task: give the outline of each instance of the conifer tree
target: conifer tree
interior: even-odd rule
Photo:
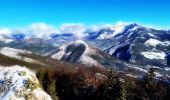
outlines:
[[[114,100],[118,95],[118,89],[116,84],[116,80],[114,71],[111,69],[108,75],[108,79],[107,80],[104,84],[102,88],[102,93],[100,95],[103,97],[99,99],[102,100]]]
[[[156,75],[155,76],[155,71],[153,67],[149,68],[149,69],[145,80],[147,84],[152,83],[153,83],[153,81]]]
[[[57,94],[56,90],[57,92],[56,88],[56,81],[54,79],[50,79],[48,83],[47,84],[47,92],[50,96],[51,94],[51,97],[55,100],[57,100],[58,99],[56,95],[57,95]]]
[[[112,85],[114,85],[116,80],[115,77],[115,71],[114,73],[113,69],[111,69],[108,75],[108,77],[107,84]]]
[[[126,100],[126,92],[127,94],[125,83],[124,82],[120,82],[119,84],[120,86],[119,87],[120,91],[119,89],[119,95],[117,99],[115,100]]]

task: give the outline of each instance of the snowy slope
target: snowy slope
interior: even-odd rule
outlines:
[[[158,30],[138,25],[132,24],[133,27],[126,28],[126,31],[123,31],[123,33],[117,35],[112,38],[105,40],[100,40],[100,41],[96,39],[91,39],[89,43],[92,42],[93,46],[95,46],[101,49],[102,49],[109,54],[123,60],[128,61],[134,63],[148,65],[163,66],[169,66],[170,64],[169,56],[170,46],[170,34],[168,31],[162,30]]]
[[[145,42],[145,45],[154,46],[154,47],[160,45],[166,46],[170,46],[170,41],[162,41],[155,39],[151,38]]]
[[[0,36],[0,42],[9,43],[13,42],[15,40],[8,38],[4,38],[1,34]]]
[[[164,52],[142,52],[141,54],[145,56],[146,58],[151,59],[165,59],[166,56]]]
[[[96,51],[93,49],[89,48],[89,47],[84,41],[78,40],[77,41],[70,43],[67,44],[60,47],[59,46],[59,51],[52,55],[51,57],[57,59],[61,60],[65,58],[68,58],[75,52],[73,51],[77,49],[78,51],[81,51],[79,52],[81,53],[74,55],[76,56],[71,59],[68,59],[70,63],[71,62],[81,62],[82,64],[97,65],[98,65],[97,61],[96,61],[89,56],[92,54],[96,54]],[[78,49],[82,49],[80,50],[82,51],[78,50]],[[73,50],[68,50],[71,49]]]
[[[24,67],[16,66],[6,67],[0,66],[0,100],[33,100],[52,100],[51,97],[40,88],[40,85],[37,78],[36,77],[35,73]]]
[[[108,62],[108,60],[110,56],[107,54],[103,52],[98,49],[92,47],[87,44],[84,41],[80,40],[76,40],[78,41],[71,42],[65,45],[61,46],[48,55],[49,56],[52,58],[60,60],[69,62],[73,63],[77,63],[91,66],[97,66],[102,67],[106,65],[103,63],[109,63],[107,64],[111,66],[113,62]]]
[[[33,59],[21,56],[18,54],[31,54],[31,52],[29,51],[17,49],[7,47],[4,47],[0,48],[0,54],[13,58],[14,58],[28,62],[40,63],[40,62]]]
[[[115,25],[116,26],[110,27],[111,32],[110,30],[110,32],[105,31],[96,38],[98,39],[108,39],[112,38],[118,34],[124,31],[127,25],[128,24],[123,23],[119,23]]]

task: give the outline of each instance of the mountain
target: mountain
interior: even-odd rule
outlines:
[[[148,74],[148,70],[152,67],[155,71],[155,80],[158,81],[160,80],[165,83],[170,83],[170,31],[163,30],[159,30],[142,26],[134,23],[130,24],[118,24],[114,26],[110,26],[98,29],[99,30],[87,30],[83,33],[85,38],[78,39],[75,35],[75,33],[60,33],[62,34],[53,33],[49,34],[49,38],[37,37],[33,36],[29,36],[23,33],[0,34],[0,99],[5,100],[11,99],[18,100],[23,100],[27,99],[36,100],[50,100],[56,96],[56,91],[52,86],[57,86],[57,89],[61,88],[61,91],[57,92],[58,93],[64,93],[62,89],[68,88],[67,85],[72,81],[76,82],[76,80],[71,80],[74,78],[79,80],[81,84],[86,84],[85,77],[89,80],[87,87],[91,85],[91,82],[97,83],[96,79],[94,75],[99,75],[99,78],[106,78],[107,80],[108,69],[114,69],[116,74],[121,77],[126,77],[126,76],[130,79],[132,78],[141,80]],[[77,93],[77,88],[73,88],[73,91]],[[81,72],[86,77],[79,76]],[[89,87],[90,92],[94,90],[93,88]],[[68,73],[68,76],[61,73]],[[51,88],[51,92],[47,91]],[[93,72],[87,72],[87,70],[91,71]],[[51,96],[51,97],[47,94],[48,92]],[[73,78],[73,72],[75,75]],[[57,94],[57,96],[62,96]],[[57,83],[61,83],[60,85]]]
[[[108,66],[112,67],[114,63],[113,58],[112,58],[107,54],[102,51],[100,51],[100,50],[89,45],[85,42],[81,40],[77,40],[73,42],[71,42],[69,43],[61,46],[46,55],[52,58],[73,63],[77,63],[86,65],[95,66],[101,67]]]
[[[100,29],[100,30],[96,32],[91,32],[93,33],[89,32],[89,36],[87,38],[91,40],[97,39],[98,40],[104,40],[109,39],[120,36],[120,35],[125,33],[130,29],[134,28],[134,27],[138,25],[136,23],[132,24],[127,24],[123,23],[121,24],[117,24],[114,26],[110,27],[106,27],[102,29]]]
[[[93,46],[95,46],[103,50],[109,54],[123,60],[128,61],[134,63],[143,64],[147,65],[147,64],[159,66],[160,65],[169,66],[169,55],[170,47],[169,49],[170,39],[170,35],[169,31],[159,30],[154,29],[145,27],[135,24],[131,24],[129,25],[124,27],[124,31],[123,29],[120,33],[115,34],[114,31],[108,31],[109,29],[100,30],[97,34],[100,34],[95,36],[98,36],[96,37],[92,36],[92,37],[93,38],[89,37],[89,40]],[[99,38],[103,34],[107,36],[107,34],[113,34],[115,35],[108,37],[110,38]]]
[[[0,47],[8,47],[18,49],[26,50],[38,55],[53,59],[56,59],[73,63],[89,65],[93,65],[109,67],[119,66],[127,67],[131,69],[130,66],[137,66],[143,70],[147,70],[148,65],[154,66],[159,72],[165,72],[169,70],[170,60],[170,31],[156,29],[142,26],[135,23],[127,24],[129,23],[121,23],[116,25],[109,26],[95,30],[88,30],[87,28],[83,34],[85,34],[81,41],[75,41],[78,40],[74,33],[59,33],[61,34],[53,33],[49,34],[49,38],[43,38],[33,37],[25,35],[18,33],[6,35],[1,35],[0,42]],[[134,69],[137,67],[133,67]]]

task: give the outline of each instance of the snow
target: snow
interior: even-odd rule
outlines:
[[[89,46],[86,44],[87,43],[82,40],[77,40],[73,43],[76,45],[83,44],[87,47]]]
[[[130,67],[138,71],[140,71],[146,73],[147,73],[147,70],[139,67]]]
[[[89,55],[96,54],[96,51],[95,50],[90,48],[87,44],[85,44],[87,43],[82,40],[77,40],[76,39],[75,44],[84,44],[86,47],[86,49],[80,58],[79,61],[83,64],[87,65],[87,64],[91,66],[93,65],[97,65],[95,66],[99,65],[97,61],[96,62],[93,58],[89,57],[91,56]]]
[[[137,78],[139,76],[130,74],[125,74],[125,75],[130,77]]]
[[[149,66],[147,69],[146,69],[138,67],[130,67],[136,70],[141,72],[148,73]],[[162,75],[158,72],[154,72],[156,77],[162,77],[164,75]],[[125,74],[129,76],[137,77],[137,76],[129,74]]]
[[[146,45],[150,45],[155,46],[161,44],[161,41],[154,39],[150,38],[152,39],[147,40],[145,43]]]
[[[151,37],[155,37],[156,36],[152,33],[148,33]]]
[[[28,53],[28,54],[32,53],[24,50],[21,50],[7,47],[3,47],[2,49],[1,47],[0,53],[6,56],[17,58],[21,57],[17,54],[20,53],[24,53],[22,54]]]
[[[100,65],[97,61],[92,58],[86,53],[84,54],[80,57],[80,62],[83,64],[91,66],[93,65],[98,66]]]
[[[0,54],[2,54],[9,57],[14,58],[21,60],[23,60],[27,62],[31,62],[40,63],[39,61],[34,60],[30,58],[24,57],[22,57],[18,54],[31,54],[31,52],[24,50],[17,49],[6,47],[4,47],[0,49]]]
[[[1,83],[0,84],[0,100],[24,100],[26,99],[25,96],[30,94],[34,97],[35,97],[39,100],[52,100],[50,96],[43,91],[39,86],[38,88],[39,83],[34,72],[24,67],[22,67],[15,65],[17,66],[6,67],[0,66],[0,80],[5,82]],[[29,80],[33,83],[37,85],[37,88],[32,89],[30,88],[26,88],[25,81],[26,81]],[[46,99],[39,99],[43,97]]]
[[[141,54],[145,57],[149,59],[165,59],[166,55],[164,52],[142,52]]]
[[[123,32],[125,28],[127,25],[127,23],[118,22],[115,26],[109,28],[113,31],[112,33],[108,32],[104,32],[96,39],[107,39],[112,38],[119,33]]]
[[[164,41],[164,42],[151,38],[145,42],[145,45],[157,46],[158,45],[170,46],[170,41]]]
[[[163,68],[165,69],[163,70],[170,71],[170,68],[169,67],[165,67],[167,68]]]
[[[141,27],[142,26],[136,26],[134,27],[127,32],[131,31],[134,31]]]
[[[10,43],[14,41],[13,39],[4,38],[3,36],[0,36],[0,41],[6,43]]]
[[[59,48],[60,51],[53,55],[51,57],[55,59],[62,60],[60,59],[64,56],[62,55],[68,55],[72,52],[65,52],[65,51],[67,47],[68,46],[73,44],[79,46],[77,45],[82,44],[86,46],[86,49],[79,59],[78,63],[79,61],[82,65],[83,64],[91,66],[93,65],[100,66],[100,65],[97,61],[90,57],[90,55],[95,54],[93,55],[97,55],[97,51],[92,48],[91,48],[86,44],[87,43],[82,40],[77,40],[74,42],[72,42],[62,46]]]
[[[113,37],[118,33],[113,32],[113,33],[108,32],[104,32],[96,39],[108,39]]]
[[[60,60],[63,56],[65,53],[66,46],[64,45],[63,47],[62,45],[59,49],[60,51],[50,57],[52,58]]]

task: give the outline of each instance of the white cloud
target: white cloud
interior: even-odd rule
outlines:
[[[133,23],[134,22],[127,22],[119,21],[115,23],[115,27],[118,26],[116,27],[123,26]]]
[[[11,30],[7,28],[4,28],[0,29],[0,34],[5,34],[6,35],[11,34]]]
[[[113,28],[113,29],[122,27],[126,25],[130,24],[130,22],[127,22],[119,21],[115,23],[107,23],[95,25],[93,25],[89,27],[88,28],[89,31],[97,31],[104,28]]]
[[[55,33],[59,33],[59,32],[56,28],[51,25],[48,25],[44,23],[34,23],[30,25],[29,24],[28,28],[26,28],[25,32],[26,30],[26,34],[27,32],[29,36],[30,35],[38,37],[48,37],[50,34]]]
[[[79,39],[83,38],[84,37],[84,33],[86,29],[85,25],[80,23],[64,23],[66,24],[62,24],[59,28],[60,32],[63,33],[72,33]]]
[[[30,36],[42,38],[49,38],[52,33],[62,34],[63,33],[73,33],[78,39],[82,39],[85,36],[89,34],[85,33],[86,31],[90,32],[97,31],[104,28],[109,28],[107,27],[114,29],[112,30],[116,30],[116,29],[121,31],[123,27],[124,26],[128,24],[135,23],[133,22],[127,22],[119,21],[115,23],[98,24],[94,25],[89,25],[87,28],[84,24],[80,23],[65,23],[58,27],[53,26],[42,22],[38,23],[34,23],[30,25],[26,26],[28,27],[15,28],[11,29],[12,28],[0,28],[0,34],[4,34],[8,35],[12,33],[23,33],[27,35],[28,36]],[[139,25],[151,28],[154,28],[158,29],[158,28],[152,25],[144,24],[138,22]]]
[[[93,31],[97,31],[104,28],[113,27],[115,25],[113,24],[100,24],[96,25],[92,25],[88,27],[88,31],[92,31],[93,33]]]

